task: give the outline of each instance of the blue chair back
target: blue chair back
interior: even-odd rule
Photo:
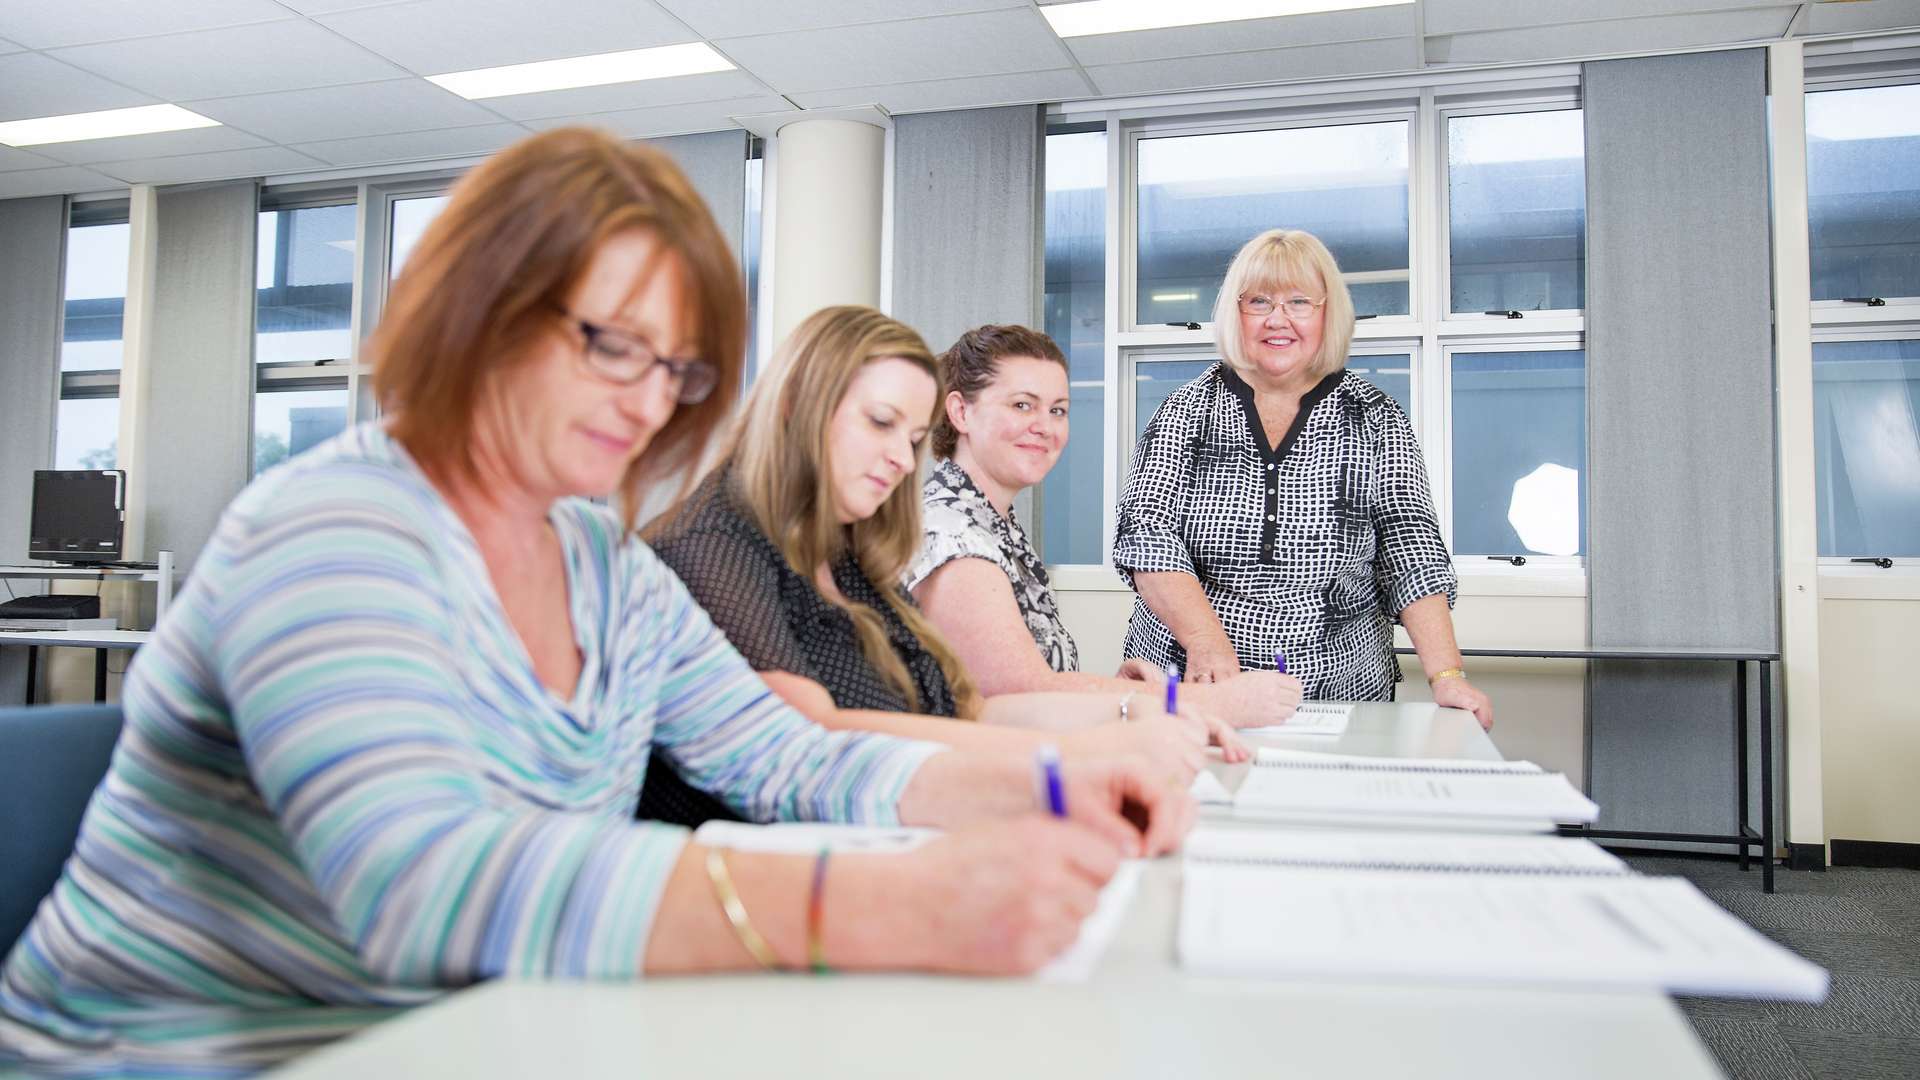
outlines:
[[[73,849],[83,812],[106,771],[123,722],[120,707],[110,705],[46,706],[0,709],[0,958],[5,956],[29,923],[41,900],[51,891]]]

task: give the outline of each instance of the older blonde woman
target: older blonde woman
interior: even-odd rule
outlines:
[[[1141,437],[1119,507],[1113,562],[1137,592],[1125,655],[1182,667],[1195,682],[1219,681],[1246,669],[1281,668],[1299,677],[1310,699],[1389,700],[1400,674],[1392,652],[1392,621],[1401,622],[1414,643],[1437,702],[1473,711],[1483,726],[1492,725],[1491,702],[1466,680],[1449,613],[1457,583],[1433,508],[1420,449],[1407,418],[1390,396],[1345,369],[1354,323],[1352,303],[1337,264],[1321,241],[1305,232],[1275,228],[1252,239],[1235,255],[1216,303],[1213,326],[1223,361],[1169,395]]]

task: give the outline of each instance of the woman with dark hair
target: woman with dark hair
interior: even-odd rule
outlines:
[[[1058,690],[1120,692],[1166,678],[1164,672],[1136,659],[1125,662],[1118,678],[1081,673],[1077,644],[1063,622],[1044,565],[1011,510],[1018,493],[1044,480],[1066,446],[1069,430],[1067,360],[1049,336],[1026,327],[988,325],[966,332],[939,360],[947,394],[932,434],[935,463],[923,486],[924,543],[907,574],[907,583],[930,621],[939,628],[987,694]],[[1282,723],[1300,702],[1300,685],[1292,677],[1271,672],[1248,672],[1236,678],[1186,687],[1187,701],[1236,727]],[[1245,753],[1238,739],[1216,730],[1230,761]]]
[[[0,972],[0,1062],[77,1072],[247,1073],[457,987],[499,976],[617,979],[650,974],[803,965],[1000,972],[1031,970],[1068,945],[1121,855],[1168,850],[1191,820],[1191,802],[1130,764],[1068,763],[1070,822],[1034,813],[1031,762],[815,726],[772,695],[621,517],[581,497],[620,494],[629,507],[657,468],[697,457],[737,386],[744,334],[740,275],[707,208],[664,154],[580,128],[529,137],[471,172],[421,241],[370,344],[386,423],[362,425],[258,479],[232,504],[126,683],[124,734],[62,877]],[[631,819],[642,773],[654,749],[747,817],[962,826],[909,854],[810,858],[706,849],[679,828]],[[1144,837],[1118,813],[1125,800],[1152,812]]]
[[[1136,683],[1107,694],[1058,693],[981,696],[965,666],[898,583],[921,540],[919,499],[912,483],[939,397],[936,362],[916,331],[870,308],[847,306],[817,311],[790,335],[752,390],[733,447],[688,499],[647,527],[647,539],[750,664],[788,703],[827,727],[885,732],[983,750],[1030,752],[1047,742],[1069,757],[1142,754],[1184,787],[1202,763],[1207,729],[1199,718],[1168,717]],[[724,810],[678,791],[665,765],[656,765],[649,778],[641,814],[695,823]]]

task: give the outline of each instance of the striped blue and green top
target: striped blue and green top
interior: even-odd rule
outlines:
[[[545,689],[505,615],[471,535],[399,444],[369,424],[261,477],[229,507],[182,593],[125,681],[126,728],[63,876],[0,972],[0,1068],[26,1063],[73,1071],[250,1072],[456,987],[499,975],[622,979],[638,976],[655,906],[688,835],[675,827],[631,820],[650,749],[751,819],[893,822],[900,791],[935,747],[881,736],[825,731],[784,706],[727,643],[673,574],[607,510],[577,499],[557,502],[549,517],[565,552],[570,611],[584,667],[570,700]]]

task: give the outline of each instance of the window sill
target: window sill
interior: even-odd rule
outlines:
[[[1904,601],[1920,601],[1920,566],[1897,564],[1891,568],[1839,565],[1821,566],[1818,571],[1818,587],[1820,599]]]

